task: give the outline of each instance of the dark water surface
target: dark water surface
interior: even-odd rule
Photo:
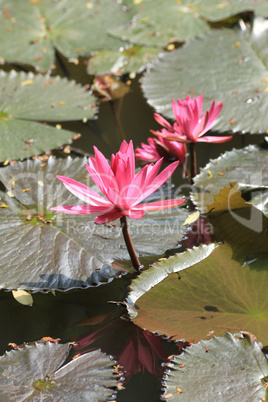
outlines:
[[[129,371],[126,376],[125,389],[118,392],[117,401],[144,401],[148,402],[159,400],[161,375],[163,370],[161,364],[170,354],[179,353],[180,345],[160,339],[160,337],[149,334],[128,321],[125,307],[120,304],[110,303],[110,301],[124,301],[127,295],[130,282],[136,275],[127,274],[107,284],[92,288],[52,293],[35,293],[33,306],[24,306],[15,301],[11,292],[0,290],[0,320],[1,324],[0,353],[4,353],[11,341],[17,344],[38,340],[45,336],[59,338],[64,342],[75,340],[78,344],[74,353],[80,353],[97,347],[102,349],[105,353],[118,357],[129,365]],[[112,153],[117,151],[122,141],[122,137],[114,113],[116,109],[122,126],[126,140],[132,139],[136,147],[150,135],[148,130],[159,128],[153,117],[153,110],[145,101],[140,86],[139,77],[132,81],[129,93],[121,100],[116,100],[113,105],[109,102],[101,102],[99,110],[98,119],[85,122],[72,122],[61,125],[83,135],[71,145],[78,152],[92,154],[94,144],[109,158]],[[263,136],[254,135],[236,135],[232,141],[221,144],[197,144],[197,162],[199,167],[204,167],[210,158],[215,158],[226,151],[262,141]],[[69,78],[73,78],[84,85],[91,80],[84,70],[72,70],[73,66],[65,64]],[[182,179],[178,169],[173,180],[174,184],[188,186],[187,179]],[[130,375],[131,371],[136,374]]]

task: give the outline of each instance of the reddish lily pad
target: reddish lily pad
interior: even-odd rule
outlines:
[[[227,330],[231,332],[248,331],[255,334],[264,345],[268,345],[268,319],[267,315],[268,305],[268,299],[264,298],[268,277],[267,263],[268,259],[258,260],[244,266],[234,259],[231,247],[226,243],[215,248],[215,245],[203,246],[189,250],[182,254],[177,254],[165,261],[159,262],[132,282],[129,298],[135,305],[135,310],[131,312],[135,323],[143,328],[180,339],[195,342],[201,339],[207,339],[211,334],[223,335]]]

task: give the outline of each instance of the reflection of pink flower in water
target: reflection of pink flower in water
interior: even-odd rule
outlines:
[[[202,117],[203,99],[203,95],[200,95],[196,98],[191,98],[188,96],[184,99],[178,99],[177,102],[173,98],[172,105],[173,111],[176,121],[173,126],[159,114],[155,113],[155,120],[165,128],[160,131],[155,131],[151,130],[152,133],[167,140],[170,140],[189,143],[202,142],[219,143],[228,141],[232,139],[232,136],[203,136],[206,132],[210,130],[216,122],[216,120],[222,109],[223,104],[220,102],[215,105],[215,100],[212,101],[210,109]]]
[[[186,248],[191,248],[195,246],[198,246],[202,244],[206,244],[214,242],[213,226],[212,225],[207,217],[201,215],[187,230],[184,237],[179,243],[180,244]]]
[[[159,377],[163,374],[164,368],[161,363],[167,361],[169,354],[164,347],[162,337],[153,334],[127,321],[121,319],[117,319],[96,330],[88,335],[79,336],[75,341],[77,345],[73,347],[81,354],[100,347],[102,351],[114,357],[120,365],[124,368],[125,372],[124,376],[128,378],[132,375],[141,372],[145,369],[152,374]],[[183,346],[187,346],[187,343],[178,342],[177,354],[179,354]]]
[[[135,152],[135,157],[143,161],[142,163],[155,162],[163,158],[165,162],[179,161],[180,165],[185,161],[187,151],[185,144],[175,141],[171,141],[165,140],[160,137],[158,138],[148,138],[148,144],[141,143],[141,148],[137,148]]]
[[[104,196],[99,195],[94,191],[83,184],[65,176],[57,176],[63,183],[68,190],[80,199],[88,204],[86,205],[64,206],[59,206],[52,208],[52,210],[70,214],[96,214],[95,223],[102,224],[126,216],[136,219],[142,218],[146,211],[154,211],[173,207],[181,205],[185,200],[179,199],[170,200],[141,204],[141,202],[155,191],[171,177],[179,162],[174,162],[158,174],[163,160],[159,160],[154,164],[145,165],[135,176],[135,159],[132,141],[128,144],[123,140],[119,152],[111,156],[111,166],[102,153],[94,146],[95,158],[89,157],[89,163],[86,167],[89,174]]]

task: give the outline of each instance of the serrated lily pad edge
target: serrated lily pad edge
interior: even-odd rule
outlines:
[[[190,267],[190,266],[194,265],[208,257],[219,245],[216,243],[212,243],[207,245],[203,245],[189,249],[182,253],[178,253],[164,261],[159,261],[151,266],[149,270],[145,271],[130,284],[130,292],[125,302],[130,318],[135,319],[138,315],[138,310],[135,306],[136,301],[144,294],[163,280],[171,273],[179,272]],[[163,270],[163,266],[168,262],[168,267]],[[181,263],[177,260],[182,260]]]
[[[203,348],[204,352],[205,351],[209,350],[210,344],[218,341],[223,340],[230,341],[230,348],[236,344],[237,346],[239,341],[244,343],[248,342],[248,344],[252,346],[252,354],[257,355],[255,354],[259,352],[258,361],[256,357],[256,365],[258,365],[260,371],[265,371],[265,367],[267,372],[263,374],[268,373],[268,362],[267,358],[263,352],[262,354],[262,345],[257,342],[253,337],[252,339],[252,334],[234,335],[228,331],[223,337],[219,337],[215,336],[211,339],[207,340],[202,340],[197,343],[192,345],[188,347],[179,355],[173,356],[171,360],[167,363],[167,368],[162,378],[162,382],[163,392],[161,400],[166,400],[166,394],[170,392],[168,389],[169,385],[168,383],[170,382],[170,386],[175,386],[173,383],[173,377],[172,373],[176,364],[180,367],[180,365],[185,362],[185,357],[187,360],[187,355],[190,359],[192,350]],[[184,369],[184,364],[182,366]]]

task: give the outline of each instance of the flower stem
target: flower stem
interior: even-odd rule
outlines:
[[[119,132],[122,138],[122,140],[126,140],[126,137],[119,117],[119,112],[116,107],[115,101],[113,100],[112,100],[108,102],[110,103],[112,109]],[[120,107],[122,100],[122,98],[121,98],[118,100],[119,106]]]
[[[193,179],[195,178],[196,174],[196,159],[195,144],[196,143],[192,142],[190,144],[190,150],[191,168],[191,184],[193,184]]]
[[[134,268],[139,272],[140,272],[140,269],[141,265],[137,255],[134,248],[128,229],[127,223],[126,216],[124,216],[120,218],[120,221],[123,235],[128,251]]]

